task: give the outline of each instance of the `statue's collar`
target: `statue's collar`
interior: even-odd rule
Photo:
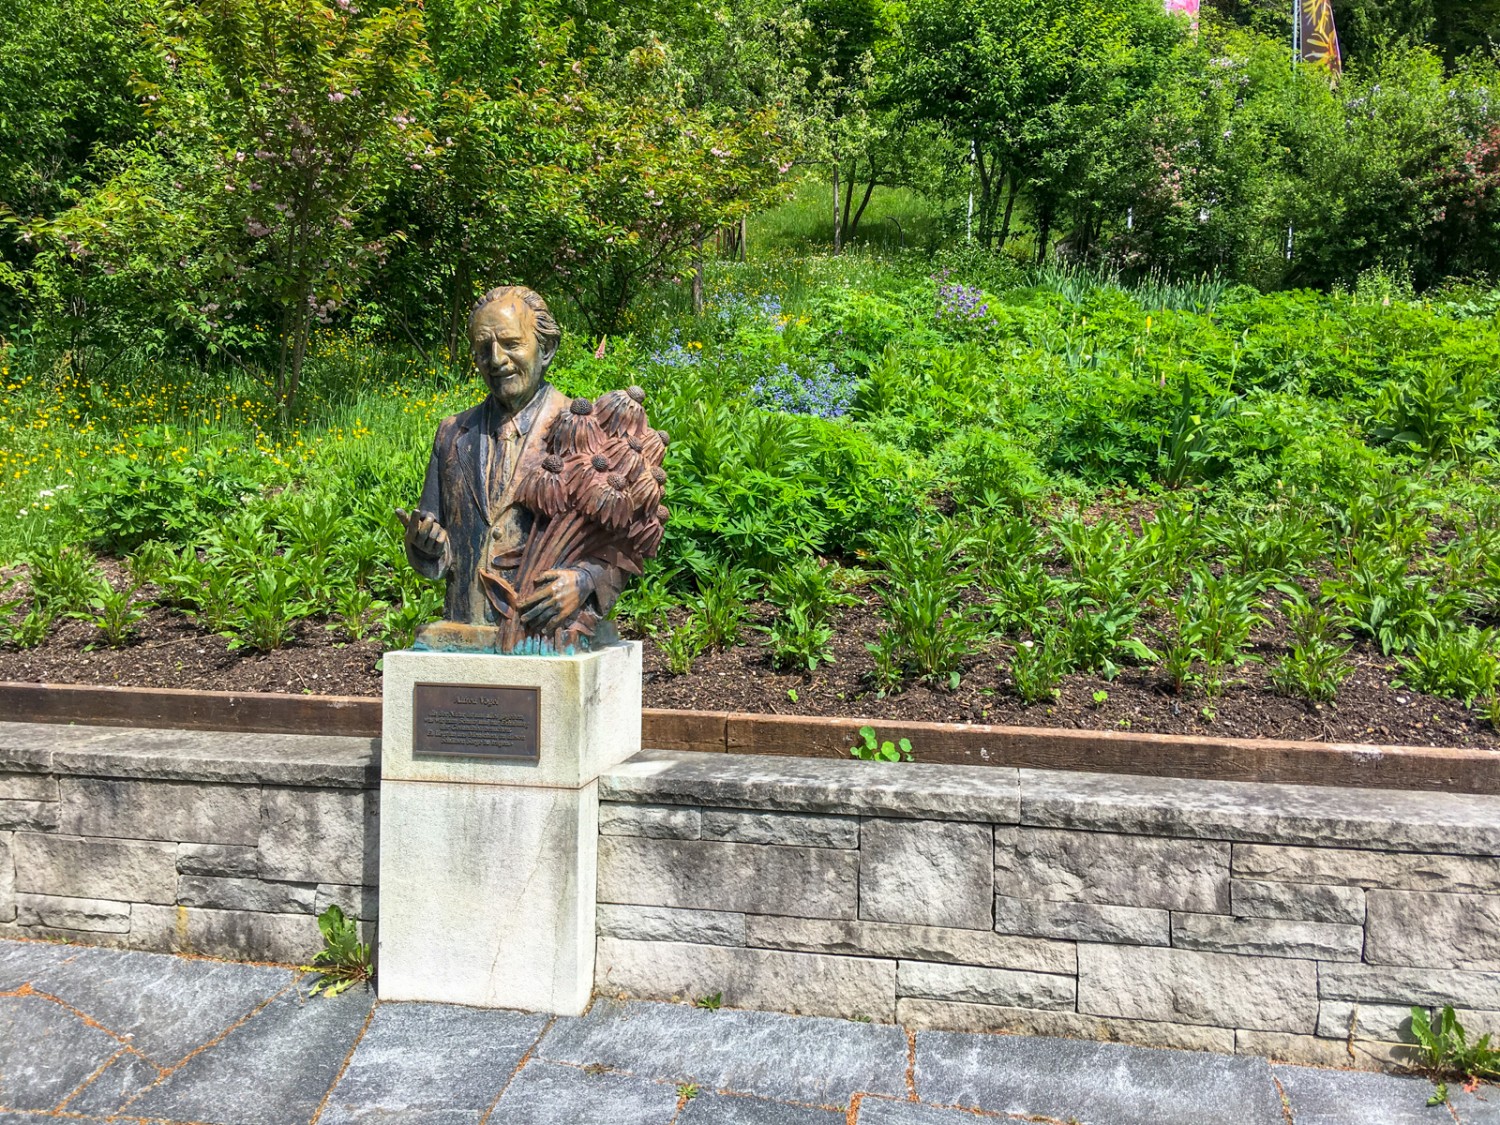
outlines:
[[[485,399],[485,428],[487,433],[496,435],[507,420],[513,420],[518,432],[523,436],[528,434],[542,408],[552,387],[544,378],[539,384],[533,398],[512,415],[492,394]]]

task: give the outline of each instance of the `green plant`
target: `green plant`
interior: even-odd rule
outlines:
[[[695,616],[699,623],[705,648],[728,648],[740,643],[742,631],[751,618],[749,604],[758,594],[757,586],[747,573],[728,565],[720,565],[702,582],[695,603]]]
[[[1302,602],[1287,602],[1284,606],[1291,626],[1293,642],[1290,652],[1271,668],[1269,675],[1273,684],[1286,695],[1312,702],[1330,702],[1336,697],[1341,684],[1354,670],[1344,661],[1353,646],[1337,642],[1348,637],[1337,633],[1333,615]]]
[[[84,609],[97,592],[101,577],[92,556],[82,548],[56,542],[50,547],[33,554],[28,560],[29,581],[34,602],[49,609],[55,615],[63,615]]]
[[[1400,658],[1401,681],[1416,690],[1456,698],[1470,707],[1477,698],[1489,696],[1500,684],[1500,643],[1494,630],[1469,626],[1465,628],[1444,628],[1420,631],[1407,653]]]
[[[1411,1031],[1421,1050],[1427,1067],[1435,1077],[1455,1078],[1470,1081],[1477,1079],[1500,1080],[1500,1049],[1490,1047],[1491,1036],[1487,1034],[1470,1044],[1467,1032],[1458,1018],[1453,1007],[1448,1005],[1435,1015],[1422,1007],[1411,1007]]]
[[[679,1083],[675,1089],[677,1096],[684,1101],[691,1100],[697,1097],[700,1091],[698,1085],[691,1083]]]
[[[146,618],[149,602],[139,602],[133,599],[140,586],[118,588],[102,577],[95,593],[88,604],[91,611],[71,611],[68,616],[90,623],[100,632],[106,645],[112,648],[123,648],[133,636],[139,623]]]
[[[692,1003],[694,1007],[715,1012],[720,1009],[722,1005],[723,995],[721,991],[695,998]]]
[[[298,590],[290,572],[284,565],[265,565],[241,586],[238,604],[240,619],[230,638],[230,648],[247,646],[262,652],[274,651],[284,646],[294,636],[295,623],[311,613],[310,605],[297,596]]]
[[[865,726],[859,729],[860,741],[850,748],[849,752],[853,758],[865,761],[874,761],[895,762],[912,760],[912,745],[909,739],[904,737],[895,742],[879,739],[873,727]]]
[[[437,619],[442,613],[444,593],[441,587],[431,583],[416,582],[403,590],[402,600],[386,612],[381,621],[381,644],[386,649],[407,648],[413,642],[418,626]]]
[[[963,556],[972,541],[966,531],[948,522],[922,529],[882,532],[872,537],[873,551],[883,564],[881,613],[889,624],[891,643],[868,646],[878,661],[932,683],[953,683],[965,660],[973,653],[981,631],[962,597],[973,579]]]
[[[352,986],[370,979],[374,969],[369,945],[359,941],[357,921],[346,917],[338,905],[330,905],[317,918],[318,928],[324,939],[324,948],[313,957],[311,964],[302,966],[303,970],[318,974],[308,995],[336,996]]]
[[[1205,568],[1193,570],[1185,596],[1172,605],[1176,626],[1176,641],[1168,648],[1163,662],[1175,689],[1180,692],[1189,682],[1196,682],[1208,696],[1218,695],[1223,689],[1227,673],[1255,658],[1243,651],[1253,629],[1265,620],[1256,607],[1261,584],[1257,576],[1214,575]]]
[[[56,617],[47,606],[33,605],[19,621],[6,620],[0,623],[0,629],[4,630],[0,637],[21,649],[29,649],[40,645],[45,639]]]
[[[654,635],[666,627],[668,614],[679,602],[671,584],[680,572],[678,568],[665,566],[657,556],[647,562],[640,576],[626,587],[612,610],[612,616],[646,635]]]
[[[684,675],[691,671],[695,661],[709,647],[705,631],[700,619],[696,614],[691,614],[681,623],[660,637],[659,644],[670,673],[674,675]]]
[[[1100,689],[1093,692],[1091,698],[1092,705],[1096,709],[1101,707],[1109,700],[1109,694],[1107,690]]]
[[[835,658],[830,646],[833,635],[832,627],[821,621],[814,623],[809,620],[809,612],[803,604],[792,604],[768,626],[757,627],[767,634],[771,649],[773,665],[779,668],[810,673],[821,663],[833,663]]]
[[[385,603],[375,599],[365,587],[358,585],[341,585],[334,590],[333,607],[336,624],[329,624],[330,629],[337,627],[352,641],[362,641],[368,634],[371,627],[371,614],[385,608]]]
[[[1048,632],[1039,638],[1020,642],[1015,648],[1011,659],[1010,670],[1013,688],[1024,703],[1030,704],[1056,699],[1063,676],[1070,670],[1069,644],[1067,635],[1059,632]]]

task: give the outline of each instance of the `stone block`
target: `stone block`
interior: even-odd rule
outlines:
[[[635,836],[664,839],[699,839],[701,835],[701,814],[697,808],[667,805],[643,805],[603,802],[600,806],[600,831],[602,835]]]
[[[883,763],[760,755],[716,754],[648,749],[600,777],[602,799],[777,811],[1016,824],[1020,814],[1019,774],[1015,769],[989,766],[961,766],[918,763]]]
[[[166,904],[175,903],[177,877],[175,845],[166,843],[87,839],[71,836],[18,833],[14,836],[17,890],[25,892],[69,897]]]
[[[651,1082],[637,1076],[607,1072],[587,1071],[582,1068],[534,1061],[520,1070],[494,1106],[491,1120],[508,1125],[550,1125],[556,1123],[608,1122],[612,1125],[652,1125],[675,1120],[678,1098],[671,1084]],[[438,1125],[450,1125],[451,1119],[433,1116],[420,1118]],[[477,1123],[487,1118],[476,1113],[464,1121]],[[362,1116],[361,1125],[372,1118]]]
[[[1084,944],[1079,946],[1079,1012],[1096,1015],[1234,1028],[1313,1033],[1317,1018],[1318,965],[1311,961],[1249,957],[1174,949]]]
[[[858,851],[679,840],[657,840],[632,837],[603,837],[599,842],[599,902],[811,917],[852,918],[858,906]]]
[[[82,836],[246,845],[257,843],[260,825],[260,791],[258,787],[177,781],[154,781],[64,777],[61,782],[60,832]]]
[[[1239,917],[1293,920],[1362,926],[1365,920],[1365,899],[1363,890],[1355,887],[1246,879],[1235,878],[1231,884],[1231,913]]]
[[[750,915],[746,943],[753,946],[806,952],[965,964],[1034,972],[1071,974],[1077,971],[1076,947],[1074,943],[998,934],[989,931],[842,920],[807,919]]]
[[[1351,1038],[1392,1042],[1414,1042],[1410,1027],[1411,1006],[1332,1000],[1320,1002],[1317,1032],[1318,1037],[1341,1039]],[[1458,1007],[1455,1012],[1472,1040],[1485,1033],[1500,1039],[1500,1011],[1478,1011]]]
[[[316,889],[313,912],[320,915],[331,905],[338,905],[347,917],[370,921],[376,920],[378,916],[379,897],[377,888],[338,884],[319,884]]]
[[[859,917],[864,920],[987,930],[992,928],[994,830],[990,825],[918,820],[866,819],[861,826],[859,861]]]
[[[1225,912],[1229,909],[1229,843],[1030,828],[998,830],[995,861],[995,887],[998,894],[1014,898],[1145,907],[1206,913]]]
[[[272,962],[295,965],[306,964],[324,945],[312,914],[277,914],[254,911],[223,910],[135,903],[131,908],[131,929],[124,943],[132,948],[161,952],[193,954],[231,960]]]
[[[772,812],[706,809],[702,815],[702,838],[746,843],[837,848],[857,848],[860,843],[860,827],[858,818],[845,816],[827,816]]]
[[[1339,1122],[1365,1122],[1386,1125],[1450,1125],[1457,1118],[1449,1106],[1432,1106],[1433,1082],[1424,1078],[1338,1071],[1311,1067],[1281,1065],[1274,1068],[1276,1079],[1288,1106],[1288,1120],[1316,1125],[1332,1125]]]
[[[599,992],[651,999],[691,999],[719,992],[725,1006],[891,1022],[894,1015],[896,992],[896,965],[894,961],[681,943],[639,942],[600,938],[595,969]]]
[[[229,910],[259,911],[270,913],[313,913],[315,889],[313,885],[269,882],[257,879],[183,875],[179,878],[177,902],[185,906]]]
[[[17,896],[17,921],[21,926],[105,933],[126,933],[130,927],[130,903],[93,899],[85,899],[23,893]]]
[[[59,820],[59,804],[55,801],[41,801],[0,799],[0,832],[10,830],[48,832],[56,830]]]
[[[0,772],[0,800],[14,800],[44,802],[56,802],[59,798],[59,786],[57,778],[46,774]]]
[[[1168,945],[1170,941],[1170,913],[1164,910],[1137,907],[1026,900],[997,896],[995,902],[995,929],[999,932],[1033,937],[1139,945]]]
[[[1310,1035],[1237,1029],[1234,1033],[1235,1053],[1304,1065],[1378,1071],[1394,1066],[1412,1066],[1416,1061],[1415,1054],[1404,1045],[1371,1041],[1342,1042]]]
[[[1234,1032],[1226,1029],[1193,1025],[1104,1018],[1067,1011],[1041,1011],[1034,1009],[902,997],[897,1004],[897,1022],[913,1030],[946,1030],[982,1033],[1001,1032],[1025,1035],[1079,1038],[1171,1049],[1234,1053]]]
[[[1394,852],[1362,849],[1293,847],[1270,844],[1234,844],[1231,869],[1234,877],[1306,884],[1322,884],[1371,888],[1486,893],[1500,892],[1500,858]]]
[[[14,921],[16,914],[15,889],[15,868],[13,842],[13,834],[8,832],[0,832],[0,924]]]
[[[746,945],[746,918],[744,914],[718,911],[610,904],[605,903],[597,907],[597,929],[600,936],[636,941],[682,942],[731,946]]]
[[[1370,963],[1493,971],[1500,970],[1500,896],[1412,891],[1373,890],[1368,893],[1365,958]]]
[[[257,877],[259,870],[259,856],[257,848],[234,845],[192,843],[180,843],[177,849],[177,870],[183,874],[235,877]]]
[[[898,964],[897,996],[1034,1009],[1072,1011],[1076,1004],[1076,981],[1075,977],[960,965],[913,961],[903,961]]]
[[[258,874],[262,879],[314,883],[375,884],[378,867],[379,795],[374,791],[266,787],[263,791],[258,848]]]
[[[1324,1000],[1338,999],[1392,1004],[1401,1006],[1420,1005],[1431,1007],[1446,1005],[1484,1010],[1500,1010],[1500,973],[1344,964],[1329,964],[1321,967],[1319,975],[1319,997]]]
[[[1217,915],[1172,913],[1172,945],[1176,948],[1212,952],[1245,954],[1263,957],[1312,959],[1326,961],[1360,961],[1365,933],[1360,926],[1269,919],[1228,917]]]

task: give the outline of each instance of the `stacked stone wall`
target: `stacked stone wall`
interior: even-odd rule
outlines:
[[[1409,1005],[1453,1003],[1475,1030],[1500,1030],[1500,800],[1492,798],[1024,771],[648,753],[602,781],[597,980],[601,993],[663,998],[722,994],[723,1004],[905,1023],[908,1027],[1014,1031],[1262,1055],[1332,1065],[1387,1066],[1407,1058]]]

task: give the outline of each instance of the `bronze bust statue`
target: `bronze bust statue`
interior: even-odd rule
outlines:
[[[540,296],[526,287],[506,286],[485,293],[469,317],[469,335],[474,362],[490,394],[479,405],[443,420],[438,427],[417,510],[396,512],[405,527],[405,551],[410,564],[427,578],[447,580],[443,621],[418,629],[417,648],[502,652],[561,653],[583,650],[613,638],[613,630],[599,627],[626,582],[657,549],[668,512],[663,506],[665,433],[649,428],[640,387],[610,392],[596,400],[568,398],[544,379],[560,340],[560,328]]]

